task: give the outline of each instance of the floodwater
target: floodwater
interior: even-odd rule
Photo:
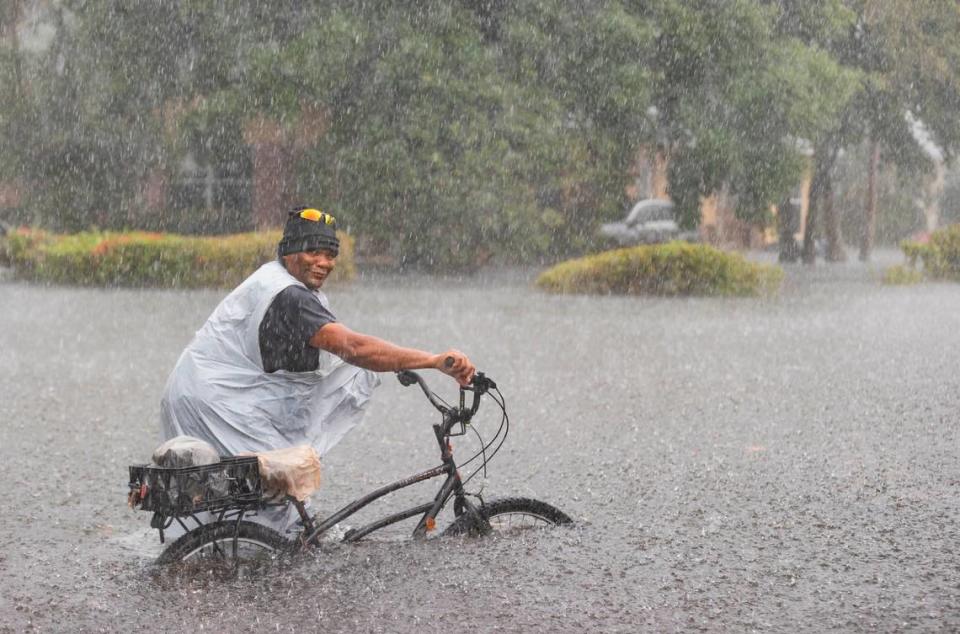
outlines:
[[[125,507],[127,465],[146,461],[157,440],[160,390],[180,351],[223,294],[218,291],[103,290],[42,287],[0,280],[0,481],[4,482],[0,535],[0,631],[295,631],[363,632],[502,631],[954,631],[960,628],[960,458],[958,454],[960,286],[939,284],[887,288],[877,281],[878,268],[854,264],[790,270],[781,296],[771,299],[670,299],[548,296],[531,288],[532,271],[497,273],[470,279],[372,277],[329,290],[336,314],[353,328],[426,349],[461,348],[500,384],[513,423],[506,445],[490,465],[484,495],[528,495],[554,503],[575,518],[577,526],[510,538],[409,540],[409,524],[354,545],[333,545],[255,573],[227,577],[215,570],[164,570],[150,564],[161,548],[147,528],[150,515]],[[322,514],[377,486],[438,463],[431,428],[436,416],[418,391],[386,377],[365,423],[325,458],[325,483],[315,506]],[[384,513],[431,496],[432,484],[375,508]],[[454,397],[453,383],[434,374],[432,384],[446,397]],[[480,433],[491,433],[498,420],[490,407],[488,421]]]

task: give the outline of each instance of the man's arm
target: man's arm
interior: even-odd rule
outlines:
[[[452,349],[440,354],[435,354],[415,349],[401,347],[376,337],[354,332],[339,322],[333,322],[320,327],[310,340],[309,344],[337,355],[349,363],[369,370],[381,372],[408,369],[437,369],[454,378],[462,385],[468,384],[477,370],[464,353]],[[453,362],[448,366],[447,358],[452,358]]]

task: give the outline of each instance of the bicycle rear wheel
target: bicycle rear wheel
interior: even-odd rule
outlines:
[[[157,564],[167,564],[180,561],[248,561],[260,559],[269,559],[273,554],[291,547],[291,542],[276,531],[263,525],[247,521],[236,522],[228,521],[208,524],[194,529],[183,535],[171,544],[158,558]]]
[[[563,512],[548,503],[529,498],[512,497],[494,500],[483,505],[479,510],[496,534],[518,533],[529,530],[572,524],[573,520]],[[456,519],[444,532],[443,536],[474,534],[478,532],[474,519],[465,513]]]

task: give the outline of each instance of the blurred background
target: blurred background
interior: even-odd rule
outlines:
[[[277,226],[286,209],[301,201],[330,210],[357,239],[357,258],[371,265],[467,270],[487,263],[543,263],[604,247],[600,224],[624,219],[635,202],[653,197],[673,200],[677,226],[714,245],[737,248],[779,248],[782,261],[846,258],[845,244],[868,260],[874,245],[919,238],[960,216],[960,176],[951,161],[960,140],[960,10],[955,2],[899,0],[590,1],[505,2],[500,0],[285,2],[2,0],[0,12],[0,222],[66,232],[103,229],[219,234]]]

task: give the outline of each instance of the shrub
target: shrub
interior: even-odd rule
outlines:
[[[749,262],[739,254],[728,253],[708,246],[677,242],[666,244],[618,249],[561,263],[541,274],[537,280],[537,285],[550,292],[569,293],[676,295],[715,295],[732,296],[755,295],[778,290],[784,272],[778,267]]]
[[[22,228],[8,234],[4,241],[4,257],[19,278],[58,284],[112,286],[182,287],[231,287],[236,285],[263,263],[276,257],[276,247],[281,235],[280,230],[209,237],[200,237],[144,232],[85,232],[67,235],[53,234],[37,230]],[[352,279],[356,274],[353,256],[353,239],[340,232],[341,247],[337,267],[331,277],[332,281]]]
[[[883,283],[891,285],[909,285],[918,283],[922,281],[923,277],[922,273],[912,266],[898,265],[887,268],[884,272],[883,279]]]
[[[908,260],[906,267],[914,270],[918,270],[918,264],[922,262],[922,275],[930,279],[960,281],[960,224],[955,224],[933,232],[927,243],[909,242],[902,243],[901,247]]]

